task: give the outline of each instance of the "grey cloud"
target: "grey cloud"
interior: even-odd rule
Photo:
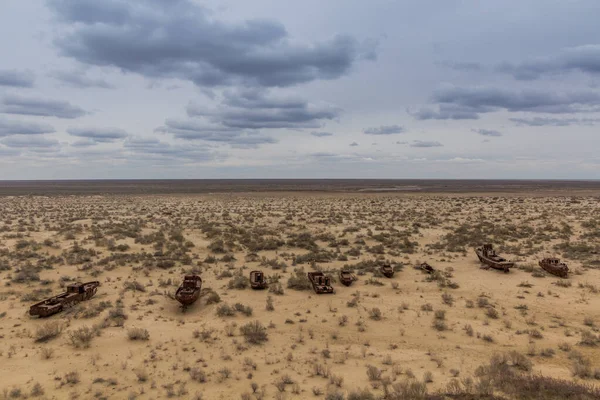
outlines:
[[[502,133],[496,130],[482,129],[472,129],[472,131],[481,135],[485,136],[498,137],[502,136]]]
[[[28,88],[33,87],[35,76],[31,71],[4,70],[0,70],[0,86],[19,87]]]
[[[414,140],[412,144],[411,142],[411,147],[424,148],[437,147],[441,147],[443,146],[440,142],[436,141],[428,141]]]
[[[85,138],[101,143],[109,143],[113,142],[117,140],[126,138],[129,135],[124,130],[116,128],[97,128],[92,127],[88,128],[70,128],[66,130],[70,135],[78,137]]]
[[[219,124],[231,128],[245,129],[278,128],[319,128],[322,120],[332,120],[338,118],[341,113],[341,109],[329,104],[312,104],[302,99],[285,97],[277,97],[265,90],[253,89],[242,89],[238,90],[226,90],[220,107],[216,109],[208,109],[194,105],[189,105],[187,111],[190,117],[203,117],[208,119],[213,123]]]
[[[384,125],[384,126],[368,128],[363,131],[365,134],[374,135],[385,135],[396,134],[405,132],[404,128],[398,125]]]
[[[3,144],[8,147],[15,148],[25,148],[29,149],[34,148],[44,148],[55,147],[59,145],[59,143],[56,139],[51,139],[39,136],[25,135],[13,135],[5,138],[0,141]]]
[[[54,128],[47,124],[35,123],[19,121],[15,121],[5,120],[0,117],[0,137],[5,136],[18,134],[27,135],[36,135],[55,132]]]
[[[225,143],[237,148],[256,148],[262,144],[270,144],[278,142],[273,138],[258,134],[252,131],[247,131],[240,129],[221,126],[208,125],[198,121],[191,120],[183,121],[167,119],[164,126],[156,129],[156,131],[164,133],[172,133],[177,139],[192,140],[203,140],[213,142]]]
[[[52,77],[56,79],[65,85],[78,88],[99,88],[110,89],[115,87],[106,81],[106,80],[98,78],[92,78],[86,75],[87,74],[83,71],[72,70],[74,71],[55,71],[49,74]]]
[[[314,131],[310,133],[312,134],[310,135],[317,137],[324,137],[333,136],[333,134],[328,132],[320,132]]]
[[[571,113],[595,111],[600,110],[600,93],[592,91],[580,91],[564,92],[533,90],[529,89],[517,90],[480,86],[468,87],[446,86],[434,92],[432,100],[439,105],[439,111],[429,110],[412,113],[418,119],[477,119],[479,114],[505,110],[513,112],[556,113]]]
[[[355,147],[359,145],[357,142],[353,142],[348,146]]]
[[[94,140],[90,139],[81,139],[69,144],[73,147],[76,147],[81,148],[90,147],[98,144],[99,143]]]
[[[326,158],[337,157],[338,155],[339,154],[328,152],[316,152],[311,154],[312,157],[321,158]]]
[[[427,108],[423,108],[417,111],[408,111],[410,115],[419,120],[475,120],[480,118],[477,112],[467,108],[454,105],[440,104],[437,109]]]
[[[52,100],[29,97],[25,97],[14,95],[5,95],[0,102],[0,113],[37,116],[48,116],[67,119],[72,119],[80,117],[86,114],[84,110],[65,101]]]
[[[405,144],[408,144],[408,142],[406,141],[398,141],[395,143],[401,145]]]
[[[62,54],[89,65],[113,66],[125,71],[138,73],[150,77],[176,78],[190,80],[201,87],[223,85],[243,84],[267,86],[287,86],[319,79],[335,79],[346,74],[358,59],[374,59],[374,44],[367,42],[362,44],[347,36],[337,36],[328,41],[304,46],[292,44],[288,39],[288,34],[284,26],[277,22],[258,19],[247,20],[240,23],[221,22],[213,18],[208,10],[189,0],[179,0],[168,2],[156,0],[137,1],[127,0],[98,1],[94,0],[49,0],[48,5],[68,29],[55,42]]]
[[[148,158],[161,160],[172,159],[182,160],[188,162],[203,162],[216,160],[224,158],[222,154],[212,151],[207,146],[199,146],[187,144],[172,144],[164,142],[151,138],[129,138],[124,144],[125,149],[139,156],[143,156]]]
[[[591,126],[600,123],[600,118],[556,118],[538,117],[533,118],[509,118],[509,120],[513,122],[519,126],[567,126],[574,125],[587,126]]]
[[[559,74],[577,70],[585,73],[594,74],[600,74],[600,44],[592,44],[568,48],[563,50],[555,56],[542,58],[518,64],[504,63],[497,66],[498,71],[512,74],[515,79],[524,80],[532,80],[537,79],[546,74]]]
[[[463,71],[472,72],[480,71],[484,69],[483,65],[477,62],[459,62],[445,61],[437,63],[439,65],[451,69],[459,71]]]

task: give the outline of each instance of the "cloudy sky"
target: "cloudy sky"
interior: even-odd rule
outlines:
[[[527,0],[511,1],[445,0],[302,0],[204,1],[186,0],[0,0],[0,179],[171,178],[549,178],[600,179],[600,0]]]

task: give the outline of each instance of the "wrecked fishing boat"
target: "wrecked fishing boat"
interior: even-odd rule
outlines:
[[[390,264],[383,264],[385,265],[381,266],[380,271],[384,276],[388,278],[392,278],[394,274],[394,270]]]
[[[201,277],[197,275],[186,275],[182,283],[177,290],[175,296],[176,299],[184,308],[192,304],[197,301],[200,295],[202,283]]]
[[[539,266],[546,271],[556,276],[563,278],[567,278],[569,270],[567,265],[563,262],[560,262],[559,258],[551,257],[542,259],[539,263]]]
[[[349,271],[344,270],[340,270],[339,274],[339,278],[341,283],[346,286],[350,286],[353,282],[357,280],[357,277]]]
[[[312,285],[315,293],[320,294],[330,294],[334,293],[334,289],[331,285],[331,281],[329,277],[325,276],[322,272],[308,272],[307,274],[308,278]]]
[[[492,268],[504,271],[506,273],[508,273],[510,268],[514,267],[514,262],[512,262],[496,254],[496,253],[491,244],[485,244],[481,247],[479,247],[475,250],[480,262]]]
[[[431,274],[435,272],[435,270],[432,266],[425,262],[422,263],[417,266],[418,270],[419,269],[423,272],[428,273],[426,274]]]
[[[257,290],[264,289],[268,287],[268,284],[265,276],[263,272],[258,270],[255,270],[250,272],[250,278],[249,276],[251,288]]]
[[[67,286],[67,291],[58,295],[52,297],[35,304],[30,307],[29,314],[32,316],[47,317],[60,312],[67,308],[71,307],[80,302],[91,299],[96,293],[97,289],[100,285],[100,281],[93,281],[85,283],[75,283]]]

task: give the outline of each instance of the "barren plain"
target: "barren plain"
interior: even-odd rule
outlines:
[[[600,191],[492,193],[275,193],[0,196],[0,398],[143,399],[180,398],[189,399],[480,399],[600,399]],[[29,305],[62,291],[70,282],[101,281],[96,297],[46,319],[29,317]],[[473,248],[489,241],[501,254],[517,263],[510,273],[481,268]],[[173,296],[185,274],[200,274],[203,280],[201,299],[183,311]],[[332,276],[335,294],[315,295],[305,273],[316,269]],[[537,261],[548,256],[558,256],[569,265],[569,277],[562,280],[541,270]],[[269,289],[259,291],[249,288],[248,274],[261,269],[269,278]],[[348,288],[338,282],[339,269],[352,270],[358,279]],[[396,272],[391,279],[381,275],[378,267],[389,262]],[[437,270],[430,276],[414,266],[426,261]]]

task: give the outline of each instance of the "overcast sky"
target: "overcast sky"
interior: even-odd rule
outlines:
[[[439,0],[302,0],[204,1],[186,0],[0,0],[0,179],[173,178],[544,178],[600,179],[600,0],[521,0],[517,1]]]

